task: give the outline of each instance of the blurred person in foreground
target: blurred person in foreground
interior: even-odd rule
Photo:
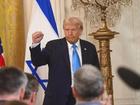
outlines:
[[[28,80],[27,79],[26,75],[19,69],[15,67],[4,67],[0,69],[0,100],[23,100],[23,97],[25,92],[25,88]]]
[[[23,101],[27,103],[29,105],[35,105],[36,101],[36,95],[38,91],[39,85],[38,81],[37,80],[32,74],[26,73],[25,73],[28,79],[28,82],[26,86],[25,93],[23,99]]]
[[[87,41],[80,39],[80,37],[83,31],[83,24],[81,20],[79,18],[75,17],[69,17],[64,20],[63,24],[63,28],[65,36],[64,38],[59,39],[51,41],[47,43],[45,48],[41,50],[40,43],[43,38],[44,34],[41,32],[36,32],[32,34],[32,45],[30,48],[31,54],[31,58],[34,66],[37,67],[48,64],[49,70],[48,83],[46,91],[43,105],[75,105],[75,98],[73,97],[71,87],[73,83],[73,75],[77,68],[84,64],[91,64],[99,68],[99,62],[98,57],[95,46],[91,43]],[[74,53],[73,52],[75,51],[77,58],[78,67],[75,67],[73,62],[75,61],[73,58]]]
[[[74,77],[74,84],[72,88],[74,96],[75,96],[77,102],[76,105],[111,105],[111,100],[110,95],[108,98],[104,98],[103,96],[104,90],[104,83],[103,78],[100,71],[95,67],[91,65],[83,65],[79,70],[75,72]]]

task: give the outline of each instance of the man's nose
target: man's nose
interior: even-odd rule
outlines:
[[[72,30],[70,30],[69,29],[68,34],[72,34]]]

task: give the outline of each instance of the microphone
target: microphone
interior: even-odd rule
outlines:
[[[117,71],[119,76],[125,83],[126,84],[131,88],[135,90],[139,90],[140,88],[140,75],[137,74],[137,73],[130,69],[125,67],[119,67]]]

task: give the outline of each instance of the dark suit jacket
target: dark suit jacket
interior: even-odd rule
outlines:
[[[62,39],[54,40],[47,43],[46,47],[41,51],[40,46],[40,45],[34,48],[30,49],[31,53],[31,58],[34,65],[35,66],[37,67],[43,65],[48,64],[49,68],[49,78],[47,88],[43,105],[73,105],[75,104],[75,100],[72,95],[71,88],[71,73],[69,56],[67,43],[65,38]],[[82,57],[82,63],[85,64],[91,64],[97,66],[95,67],[99,67],[99,63],[98,58],[96,51],[96,49],[94,45],[86,41],[82,40],[80,40],[81,49]]]

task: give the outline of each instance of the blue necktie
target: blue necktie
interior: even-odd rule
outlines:
[[[79,57],[76,49],[77,47],[74,43],[72,46],[73,50],[72,57],[72,61],[73,73],[77,72],[75,71],[78,70],[80,66],[81,66]]]

